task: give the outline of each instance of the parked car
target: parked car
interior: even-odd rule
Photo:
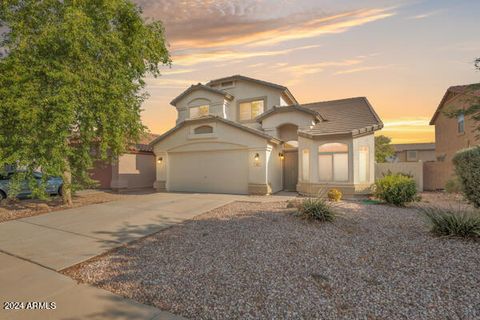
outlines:
[[[51,195],[62,195],[62,191],[63,181],[61,177],[48,177],[46,180],[46,192]],[[15,172],[8,172],[2,176],[0,173],[0,200],[5,199],[8,193],[10,183],[10,179]],[[17,196],[20,198],[31,196],[32,192],[26,179],[21,185],[21,190]],[[42,173],[38,172],[34,172],[33,175],[39,182],[42,178]]]

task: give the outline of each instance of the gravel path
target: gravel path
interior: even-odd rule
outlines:
[[[480,319],[480,242],[432,237],[428,232],[424,220],[413,209],[395,208],[383,205],[367,205],[351,202],[343,202],[336,208],[340,215],[334,223],[313,223],[300,220],[291,215],[293,209],[286,209],[286,203],[253,203],[237,202],[204,214],[182,224],[125,246],[64,271],[68,275],[82,282],[90,283],[116,293],[192,319],[430,319]]]

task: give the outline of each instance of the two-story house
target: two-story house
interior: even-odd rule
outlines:
[[[151,142],[156,159],[156,180],[154,186],[158,191],[179,191],[248,194],[267,194],[285,190],[297,191],[303,194],[317,194],[324,187],[341,189],[346,196],[367,193],[374,180],[374,132],[382,128],[383,124],[365,97],[304,104],[299,104],[287,87],[243,76],[236,75],[191,86],[170,102],[179,112],[176,126]]]
[[[446,183],[454,174],[454,167],[452,159],[456,152],[462,149],[471,147],[480,144],[480,140],[477,136],[479,132],[474,130],[480,123],[476,122],[472,117],[459,112],[456,117],[449,116],[450,113],[460,110],[465,110],[475,104],[480,104],[480,84],[467,85],[453,86],[447,90],[437,108],[429,124],[435,126],[435,132],[436,156],[438,171],[442,173],[435,179],[434,189],[443,189]]]

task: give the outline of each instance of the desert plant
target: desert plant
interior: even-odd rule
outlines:
[[[425,216],[429,222],[432,232],[437,235],[444,236],[454,236],[468,238],[466,237],[476,238],[480,237],[480,212],[467,209],[458,209],[458,210],[451,208],[424,207],[419,209]]]
[[[406,175],[399,173],[387,175],[380,179],[375,182],[375,195],[377,198],[385,201],[396,206],[403,206],[407,203],[412,202],[417,200],[417,194],[416,185],[414,179]]]
[[[322,198],[307,198],[301,202],[298,208],[297,216],[298,216],[304,219],[311,220],[325,221],[329,222],[333,221],[335,217],[335,213],[332,207]]]
[[[479,208],[480,206],[480,146],[462,150],[456,153],[453,159],[457,176],[458,176],[462,186],[462,191],[466,199],[472,203],[475,207]]]
[[[343,195],[341,191],[337,189],[334,188],[329,190],[327,195],[329,200],[337,202],[340,201]]]
[[[449,193],[459,193],[462,191],[461,184],[461,183],[457,176],[456,176],[454,177],[453,177],[447,181],[445,187],[445,191]]]

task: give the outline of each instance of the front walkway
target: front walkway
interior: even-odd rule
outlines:
[[[139,196],[132,199],[86,206],[7,222],[0,224],[0,295],[4,301],[41,301],[56,302],[57,308],[53,310],[38,310],[0,311],[0,318],[17,319],[89,319],[175,319],[175,316],[152,307],[146,306],[91,286],[79,284],[67,277],[56,272],[65,268],[86,260],[113,248],[168,227],[234,201],[279,201],[291,198],[291,194],[263,197],[210,194],[162,193]]]

